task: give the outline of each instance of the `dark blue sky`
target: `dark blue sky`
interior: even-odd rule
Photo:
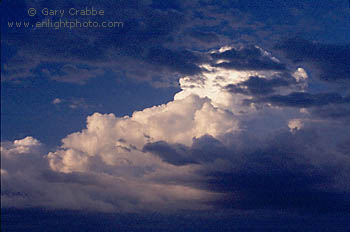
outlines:
[[[255,231],[346,231],[350,226],[350,151],[348,134],[350,122],[350,9],[348,0],[293,0],[232,0],[228,1],[202,0],[188,1],[126,0],[81,1],[4,0],[0,3],[1,17],[1,166],[2,186],[1,195],[2,211],[1,224],[5,231],[192,231],[230,231],[234,230]],[[46,21],[94,22],[99,27],[40,27],[36,25]],[[104,16],[70,15],[71,10],[92,9],[104,10]],[[62,16],[45,15],[44,10],[65,10]],[[103,28],[105,22],[123,22],[122,26]],[[28,16],[28,9],[36,9],[36,15]]]

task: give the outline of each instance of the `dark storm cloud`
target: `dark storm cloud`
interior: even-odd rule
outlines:
[[[225,89],[232,93],[239,93],[247,95],[267,95],[271,94],[275,92],[275,88],[282,87],[286,87],[290,85],[296,81],[292,79],[288,80],[289,79],[279,77],[271,79],[268,79],[257,76],[251,76],[248,80],[241,82],[237,84],[231,84],[225,87],[227,88]]]
[[[212,43],[217,42],[220,40],[220,36],[213,32],[204,32],[200,31],[196,30],[198,31],[191,31],[187,33],[188,35],[197,40],[203,43],[208,43],[208,44]]]
[[[317,130],[310,128],[306,128],[292,133],[288,131],[275,132],[271,137],[256,141],[252,133],[248,131],[234,136],[230,139],[233,144],[225,145],[221,142],[209,136],[204,136],[195,140],[191,147],[163,142],[157,142],[148,144],[144,147],[144,151],[148,151],[159,157],[165,162],[175,165],[199,164],[201,168],[198,172],[206,181],[202,181],[190,185],[223,194],[223,196],[210,203],[219,208],[224,208],[244,210],[285,210],[289,211],[326,213],[335,212],[350,212],[350,192],[343,188],[349,177],[347,170],[349,162],[340,158],[348,153],[344,131],[337,133],[339,137],[335,146],[331,142],[325,148],[323,140],[327,135]],[[329,163],[328,158],[336,161]],[[222,163],[215,163],[220,159]],[[341,160],[345,163],[337,162]]]
[[[280,50],[285,54],[287,58],[298,64],[303,63],[314,65],[320,70],[319,79],[327,81],[339,81],[350,80],[350,45],[337,45],[325,44],[313,42],[297,37],[295,38],[287,39],[275,47]]]
[[[183,8],[183,7],[180,0],[173,0],[171,1],[152,1],[152,8],[161,9],[167,9],[182,10]]]
[[[311,161],[315,155],[321,157],[326,154],[333,155],[333,159],[337,159],[336,150],[343,152],[341,149],[328,148],[329,150],[318,151],[323,154],[317,154],[309,147],[310,145],[322,149],[321,140],[318,133],[312,130],[305,129],[294,134],[287,132],[281,132],[276,134],[270,139],[259,145],[246,143],[239,149],[234,147],[231,148],[231,157],[242,157],[238,160],[226,160],[227,163],[231,162],[232,168],[225,170],[220,170],[220,168],[215,171],[204,168],[203,175],[207,177],[207,184],[208,188],[214,191],[225,193],[225,197],[217,201],[218,207],[224,207],[236,209],[277,209],[307,212],[350,212],[350,192],[332,187],[335,185],[337,176],[344,174],[349,177],[346,173],[346,164],[336,164],[337,162],[321,165],[317,165]],[[325,162],[318,158],[319,162],[324,163]]]
[[[196,163],[189,157],[189,152],[187,147],[183,145],[179,144],[171,145],[163,141],[158,141],[158,142],[146,144],[143,149],[144,152],[150,152],[155,155],[159,157],[165,162],[178,166],[194,163]]]
[[[219,205],[223,207],[238,209],[274,209],[320,212],[318,213],[343,212],[350,212],[350,194],[341,192],[325,191],[317,189],[316,185],[330,185],[328,178],[332,178],[322,173],[318,173],[318,169],[313,173],[306,173],[300,170],[306,167],[301,166],[295,171],[282,170],[280,166],[275,166],[268,164],[265,171],[259,171],[243,170],[239,172],[225,173],[216,172],[210,174],[211,178],[209,182],[214,190],[221,191],[228,194],[223,199],[219,200]],[[279,169],[278,171],[266,171],[268,168]]]
[[[20,56],[23,62],[19,66],[15,59],[7,59],[6,70],[1,69],[3,74],[12,78],[18,77],[17,70],[22,67],[29,73],[22,72],[22,76],[27,75],[42,62],[55,64],[56,63],[68,62],[93,66],[100,65],[108,69],[123,70],[126,74],[139,79],[144,79],[149,75],[153,76],[157,73],[162,76],[170,76],[169,72],[184,75],[197,73],[201,71],[198,65],[201,59],[198,55],[187,49],[182,49],[168,44],[176,44],[175,36],[187,22],[186,16],[181,12],[181,8],[174,3],[172,7],[167,7],[163,4],[149,3],[145,1],[112,2],[106,1],[92,4],[96,9],[105,10],[105,16],[92,18],[86,17],[74,17],[82,22],[88,19],[93,19],[99,22],[106,20],[123,22],[123,27],[117,28],[61,28],[57,30],[53,28],[18,29],[18,30],[5,28],[6,41],[2,41],[2,46],[16,48],[16,56]],[[58,8],[67,10],[72,7],[79,9],[89,3],[81,2],[68,3],[64,1],[58,5],[52,6],[54,9]],[[17,6],[18,11],[30,7],[41,9],[45,7],[51,8],[50,4],[43,4],[38,2],[23,4],[23,9]],[[22,20],[41,21],[47,20],[40,15],[33,18],[22,18]],[[69,77],[74,79],[74,75],[67,73]],[[52,21],[60,19],[52,17]],[[34,54],[34,56],[28,57],[28,54]],[[79,81],[67,80],[73,83]],[[14,7],[9,3],[8,7]]]
[[[198,162],[206,163],[207,162],[212,162],[216,160],[217,159],[221,159],[226,158],[230,156],[230,152],[220,141],[209,135],[205,135],[201,137],[193,139],[193,143],[191,147],[192,155]]]
[[[225,51],[221,53],[214,53],[210,56],[216,61],[223,60],[225,61],[213,65],[217,67],[221,67],[229,69],[244,70],[272,70],[281,71],[286,69],[285,65],[276,61],[272,59],[268,56],[263,54],[261,50],[255,47],[250,46],[245,48],[239,49],[232,48],[232,49]]]
[[[344,120],[349,121],[350,119],[350,104],[341,104],[337,105],[329,105],[317,108],[311,110],[312,115],[319,118],[333,119],[336,120]]]
[[[246,81],[234,85],[232,84],[225,87],[226,90],[232,93],[239,93],[254,97],[251,99],[247,99],[243,100],[243,104],[258,103],[271,103],[269,104],[285,107],[310,108],[315,107],[321,107],[326,106],[335,107],[344,105],[345,107],[349,105],[350,101],[350,96],[343,96],[339,93],[335,92],[321,93],[299,92],[294,91],[286,95],[278,94],[274,93],[277,87],[282,87],[291,86],[294,82],[289,82],[283,79],[273,79],[267,80],[263,78],[255,77],[251,77]],[[332,116],[334,116],[343,114],[339,108],[335,110],[339,112]],[[319,112],[320,115],[326,115],[320,111]],[[330,111],[329,114],[333,114]]]
[[[301,107],[305,108],[310,107],[315,107],[332,104],[350,103],[349,98],[345,97],[343,97],[338,93],[323,93],[315,94],[304,92],[294,92],[287,95],[273,95],[266,98],[263,98],[257,101],[263,101],[268,102],[272,104],[282,106],[297,107]]]
[[[124,23],[123,28],[102,30],[92,28],[62,29],[57,30],[45,28],[32,30],[15,30],[4,27],[3,33],[11,46],[15,46],[20,54],[34,54],[35,56],[19,57],[24,62],[20,65],[15,61],[19,58],[7,61],[6,70],[2,65],[2,74],[11,77],[23,77],[31,75],[31,69],[36,67],[40,62],[45,61],[84,63],[92,66],[102,64],[106,69],[112,68],[132,77],[153,82],[153,78],[160,79],[176,79],[181,75],[191,74],[200,72],[199,63],[184,59],[177,58],[175,62],[149,62],[147,54],[151,54],[154,47],[171,51],[174,57],[182,53],[193,55],[192,49],[209,49],[237,41],[245,43],[256,44],[259,36],[268,36],[272,40],[287,32],[278,30],[271,38],[271,32],[277,30],[273,22],[277,21],[280,26],[287,19],[293,22],[300,17],[292,12],[295,7],[299,13],[306,9],[313,10],[315,3],[295,2],[282,3],[275,1],[268,3],[239,1],[229,2],[207,1],[126,1],[67,1],[53,2],[27,1],[6,2],[5,8],[8,13],[4,15],[6,19],[17,20],[25,18],[25,9],[32,7],[39,9],[44,7],[69,9],[71,7],[79,8],[90,5],[105,11],[105,16],[93,20],[117,20]],[[285,65],[272,60],[267,56],[263,56],[255,47],[234,51],[226,51],[225,55],[228,61],[216,65],[223,68],[245,70],[285,70]],[[333,50],[340,50],[330,57],[331,62],[324,58],[318,58],[311,54],[307,54],[302,58],[305,62],[309,60],[316,61],[320,64],[331,63],[334,66],[322,67],[325,71],[332,71],[335,65],[340,68],[334,75],[341,79],[347,79],[344,75],[347,69],[346,53],[342,62],[340,57],[341,50],[348,51],[348,47],[330,46],[322,48],[323,44],[319,50],[321,54],[327,54]],[[281,48],[293,57],[293,52],[302,56],[303,47],[315,48],[310,42],[302,42],[300,46],[291,46],[283,44]],[[24,20],[39,21],[45,18],[40,16],[35,16]],[[327,9],[321,2],[318,6],[323,9]],[[162,59],[165,61],[170,57],[166,54]],[[272,24],[267,30],[264,26]],[[79,20],[88,19],[79,16]],[[266,21],[266,17],[273,19]]]
[[[208,135],[206,135],[199,138],[194,138],[191,148],[181,144],[170,144],[166,142],[162,141],[151,143],[146,144],[143,149],[144,152],[150,152],[155,155],[161,158],[165,162],[175,165],[179,166],[196,163],[198,164],[200,163],[211,162],[219,158],[223,158],[229,155],[229,151],[216,139]]]
[[[297,91],[299,83],[294,78],[289,75],[282,76],[279,76],[268,79],[257,76],[251,76],[248,80],[235,84],[226,85],[225,90],[233,94],[244,94],[253,98],[243,100],[243,104],[258,103],[269,103],[273,105],[284,107],[309,108],[312,115],[318,118],[338,119],[347,120],[349,116],[350,98],[349,96],[344,96],[337,92],[314,93]],[[287,88],[295,90],[287,94],[276,94],[277,90],[289,90]]]
[[[150,48],[146,57],[146,60],[152,64],[162,67],[166,67],[175,71],[178,71],[184,74],[192,75],[200,72],[202,70],[196,64],[200,63],[203,59],[198,55],[192,52],[187,50],[179,51],[173,51],[169,49],[157,47],[152,47],[154,48]]]

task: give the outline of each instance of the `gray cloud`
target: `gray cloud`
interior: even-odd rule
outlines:
[[[251,76],[248,80],[241,82],[238,84],[231,84],[225,87],[229,92],[235,93],[239,93],[247,95],[267,95],[271,94],[275,92],[275,88],[282,87],[286,87],[293,84],[297,84],[295,80],[291,78],[288,79],[279,77],[270,79],[263,78],[258,76]]]
[[[175,165],[187,165],[193,163],[201,164],[201,169],[197,172],[205,179],[191,185],[224,194],[210,203],[219,209],[224,208],[242,210],[286,210],[292,212],[315,212],[320,213],[343,212],[350,213],[350,196],[349,187],[346,183],[350,177],[348,173],[350,165],[348,146],[345,146],[346,136],[346,129],[333,127],[339,137],[334,143],[323,144],[328,139],[323,128],[317,128],[324,123],[311,126],[293,133],[286,131],[275,132],[270,137],[260,138],[254,144],[250,143],[256,139],[253,130],[237,134],[232,137],[228,136],[230,145],[226,145],[214,138],[206,136],[200,138],[190,147],[179,146],[178,144],[169,144],[163,141],[145,145],[144,149],[162,158],[163,161]]]
[[[280,50],[285,54],[287,58],[291,60],[295,63],[302,64],[307,64],[314,65],[319,71],[318,78],[325,81],[334,82],[341,81],[345,81],[349,80],[350,76],[350,45],[338,45],[324,44],[315,42],[311,42],[307,40],[303,39],[299,37],[294,38],[285,40],[275,47]]]
[[[171,164],[180,166],[183,165],[197,163],[190,157],[190,153],[189,150],[186,146],[179,144],[172,145],[172,146],[163,141],[159,141],[154,143],[149,143],[144,146],[143,149],[144,152],[150,152],[161,158],[162,160],[163,161]]]
[[[197,31],[193,30],[195,31],[189,31],[187,34],[193,38],[203,43],[208,43],[208,44],[212,43],[217,42],[220,40],[220,36],[213,32],[207,32]]]
[[[170,144],[166,142],[162,141],[151,143],[147,143],[143,148],[143,152],[150,152],[155,155],[161,158],[165,162],[175,165],[181,166],[191,164],[197,164],[209,162],[212,162],[217,159],[224,158],[229,156],[229,152],[226,147],[221,144],[218,140],[209,135],[206,135],[199,138],[194,138],[191,147],[185,146],[181,144]]]
[[[261,50],[255,47],[245,47],[247,48],[237,49],[233,48],[229,50],[219,53],[214,53],[210,55],[216,61],[220,60],[224,60],[223,62],[215,64],[216,67],[221,67],[229,69],[242,70],[274,70],[281,71],[286,69],[285,65],[272,59],[268,56],[263,54]]]
[[[239,160],[231,161],[231,167],[225,170],[204,168],[203,174],[208,178],[207,187],[215,191],[225,193],[225,197],[218,200],[219,207],[226,207],[236,209],[279,209],[292,211],[325,213],[334,212],[350,212],[350,193],[346,182],[349,178],[348,172],[349,164],[348,150],[340,149],[337,144],[328,147],[321,144],[327,135],[322,135],[321,131],[309,128],[301,130],[294,134],[287,132],[277,133],[269,139],[263,139],[263,145],[252,145],[247,143],[241,149],[231,148],[231,157],[236,157],[240,152],[244,153]],[[345,141],[345,130],[340,130],[338,144]],[[331,158],[339,161],[329,162]],[[334,187],[340,184],[341,187]],[[341,175],[345,176],[339,179]]]
[[[331,104],[335,104],[348,103],[350,102],[348,97],[343,97],[338,93],[324,93],[314,94],[303,92],[293,92],[287,95],[274,95],[264,98],[257,100],[263,102],[268,102],[272,104],[281,106],[298,107],[304,107],[302,108],[313,107],[322,106]]]
[[[109,28],[105,29],[97,28],[77,28],[73,29],[63,28],[57,30],[50,28],[39,28],[24,30],[6,30],[6,40],[1,40],[2,46],[15,47],[14,55],[5,62],[6,70],[2,69],[2,73],[8,80],[18,78],[19,74],[14,73],[18,68],[16,60],[20,59],[26,62],[20,65],[24,67],[21,76],[33,75],[31,69],[35,69],[40,63],[49,63],[52,67],[57,63],[68,62],[72,66],[83,65],[91,67],[98,65],[100,69],[98,73],[93,72],[76,75],[75,70],[65,70],[66,76],[59,76],[48,73],[55,80],[76,83],[83,83],[88,79],[95,77],[107,70],[123,70],[139,80],[145,80],[145,69],[141,68],[140,75],[135,75],[135,70],[141,62],[147,66],[147,74],[152,76],[147,80],[152,80],[153,74],[161,69],[163,74],[168,72],[186,74],[200,71],[196,61],[191,58],[197,56],[189,50],[183,49],[175,49],[164,43],[169,43],[186,20],[185,16],[179,11],[172,9],[159,9],[145,1],[130,1],[126,4],[121,2],[115,3],[106,1],[97,3],[91,3],[95,8],[104,9],[105,13],[104,19],[122,21],[125,25],[121,28]],[[63,1],[53,7],[57,8],[68,9],[72,7],[79,8],[89,3],[77,1],[73,3]],[[44,4],[40,2],[27,2],[26,7],[35,7],[39,9],[52,6],[52,4]],[[36,16],[35,21],[46,20],[43,16]],[[87,17],[79,17],[74,19],[85,21]],[[103,19],[94,17],[94,20],[100,21]],[[6,17],[10,20],[16,20],[10,16]],[[28,54],[36,54],[29,59]],[[173,74],[170,79],[175,78]],[[27,71],[26,66],[30,66]],[[22,40],[23,36],[27,39]]]

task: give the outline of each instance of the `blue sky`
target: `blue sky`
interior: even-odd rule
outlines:
[[[225,1],[205,0],[187,1],[125,0],[81,1],[4,1],[0,2],[1,12],[1,125],[2,227],[9,231],[91,231],[101,227],[103,231],[172,231],[213,230],[232,231],[234,227],[247,231],[334,231],[343,231],[350,226],[347,220],[350,216],[350,151],[348,134],[350,117],[350,45],[349,41],[350,11],[347,0],[325,1],[237,0]],[[46,21],[93,22],[99,27],[40,27],[36,25]],[[82,12],[93,9],[104,10],[104,16],[70,15],[71,10]],[[45,15],[45,10],[65,10],[62,16]],[[102,27],[107,22],[122,22],[122,26]],[[29,9],[37,11],[34,16],[28,15]]]

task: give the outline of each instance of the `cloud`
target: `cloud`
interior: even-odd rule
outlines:
[[[63,101],[59,98],[55,98],[52,102],[52,104],[59,104]]]
[[[74,109],[85,109],[93,107],[93,105],[87,103],[85,99],[83,98],[74,98],[69,101],[69,108]]]
[[[4,80],[19,81],[24,78],[39,74],[34,71],[43,63],[49,63],[53,64],[65,62],[71,65],[65,74],[59,75],[49,72],[48,77],[57,81],[82,84],[93,78],[101,77],[104,72],[109,71],[141,81],[146,81],[158,87],[164,87],[175,86],[180,76],[201,72],[200,66],[201,62],[191,58],[197,56],[199,51],[216,48],[234,41],[239,44],[251,44],[270,45],[284,36],[307,33],[319,33],[323,27],[328,28],[327,33],[331,33],[328,29],[338,32],[336,38],[344,37],[342,20],[334,20],[348,14],[342,8],[340,3],[330,9],[327,3],[319,3],[319,11],[315,12],[315,3],[281,3],[273,2],[261,4],[255,1],[254,6],[245,1],[235,1],[235,4],[213,1],[166,1],[162,3],[149,1],[133,1],[113,3],[109,1],[79,1],[74,2],[64,1],[46,4],[40,1],[23,1],[15,6],[10,2],[5,3],[4,7],[5,11],[4,18],[8,20],[15,20],[15,16],[21,14],[23,10],[32,7],[39,9],[46,7],[68,9],[72,7],[78,8],[91,3],[96,9],[105,9],[105,17],[93,20],[101,21],[105,19],[122,21],[125,27],[116,29],[78,28],[74,30],[62,27],[58,30],[43,28],[24,30],[7,29],[2,32],[6,35],[6,39],[2,41],[3,49],[11,50],[11,56],[5,58],[1,69]],[[286,65],[263,54],[258,48],[251,46],[250,48],[238,49],[238,47],[219,56],[224,56],[228,59],[215,65],[231,69],[248,70],[284,70]],[[320,54],[330,54],[332,62],[323,58],[320,64],[321,68],[338,73],[336,77],[346,79],[342,70],[346,70],[346,62],[342,65],[335,56],[342,57],[331,53],[333,46],[324,49],[320,47]],[[293,52],[298,53],[299,57],[304,54],[302,49],[298,44],[293,51],[293,41],[290,46],[282,45],[283,49],[292,53],[288,56],[293,58]],[[320,17],[324,17],[333,22],[330,26],[318,22]],[[79,67],[79,64],[99,68],[95,71]],[[39,15],[28,20],[39,21],[48,19]],[[310,42],[302,42],[302,46],[314,48]],[[93,18],[77,17],[82,21]],[[341,50],[345,47],[335,46],[335,50]],[[344,52],[335,52],[339,54],[346,54],[346,46]],[[274,17],[283,15],[287,17]]]
[[[153,143],[147,143],[143,148],[143,152],[149,152],[155,155],[160,157],[164,162],[174,165],[179,166],[191,164],[197,164],[202,163],[211,162],[217,159],[223,158],[227,158],[229,151],[217,140],[213,137],[209,135],[205,135],[201,137],[193,139],[193,143],[190,147],[182,144],[170,144],[166,142],[162,141],[158,141]]]
[[[66,136],[59,147],[46,151],[38,140],[30,137],[12,142],[5,142],[1,144],[2,172],[5,176],[1,199],[3,207],[38,207],[59,209],[92,210],[108,212],[130,212],[192,210],[280,210],[290,212],[349,212],[349,199],[350,163],[347,145],[349,126],[323,119],[312,118],[312,107],[344,105],[348,99],[336,93],[309,94],[306,71],[287,67],[282,70],[233,70],[209,64],[202,64],[204,71],[179,78],[181,91],[168,103],[136,111],[130,116],[117,117],[113,114],[94,113],[87,118],[86,128]],[[233,49],[227,46],[211,53],[218,56]],[[228,86],[234,86],[242,91],[227,91]],[[270,105],[258,104],[257,99]],[[294,92],[296,88],[305,92]],[[265,55],[274,62],[271,55]],[[244,104],[248,98],[251,104]]]
[[[153,47],[149,49],[148,53],[145,58],[149,63],[172,69],[181,73],[190,75],[198,73],[202,71],[198,65],[203,62],[203,58],[199,55],[193,52],[187,50],[179,51],[173,51],[169,49],[160,47]]]
[[[327,141],[327,136],[321,134],[321,130],[313,128],[296,130],[293,134],[287,132],[277,133],[269,139],[264,139],[261,145],[250,147],[252,145],[247,143],[240,149],[233,148],[232,157],[237,156],[241,151],[239,163],[232,162],[231,167],[225,170],[217,166],[217,170],[211,170],[207,173],[209,189],[226,193],[226,196],[218,201],[220,206],[236,209],[278,209],[303,212],[349,212],[350,196],[347,181],[349,177],[346,173],[349,169],[349,158],[347,153],[342,152],[332,144],[327,146],[322,144],[323,140]],[[345,130],[337,129],[338,135],[342,137],[338,142],[345,141]],[[345,175],[342,181],[339,175]],[[330,162],[330,158],[338,161]]]
[[[59,73],[47,68],[46,73],[50,79],[63,82],[85,84],[89,79],[102,76],[105,71],[122,72],[128,76],[144,81],[151,81],[154,76],[168,77],[170,75],[158,75],[171,73],[170,80],[163,80],[171,83],[178,78],[178,74],[190,74],[200,71],[197,65],[196,54],[188,49],[178,49],[171,45],[176,43],[174,37],[183,26],[187,20],[181,9],[159,8],[147,1],[130,1],[126,4],[122,3],[114,4],[108,2],[90,3],[97,9],[104,9],[105,15],[102,19],[82,16],[74,18],[82,22],[89,20],[101,22],[105,20],[112,21],[120,21],[124,23],[124,28],[76,28],[72,29],[64,28],[57,30],[50,28],[39,28],[24,30],[9,29],[5,31],[7,40],[2,40],[2,46],[9,48],[14,47],[13,56],[7,58],[4,62],[6,69],[2,69],[2,74],[7,77],[6,80],[13,80],[39,74],[36,71],[44,64],[60,67]],[[81,1],[70,3],[64,1],[59,3],[60,9],[68,9],[73,7],[79,9],[88,3]],[[49,6],[40,2],[28,2],[15,8],[20,10],[32,7],[42,9]],[[12,14],[5,14],[5,19],[14,20],[12,15],[19,15],[10,3],[8,3],[3,7],[11,9]],[[48,19],[38,14],[34,21],[44,21]],[[137,66],[141,64],[147,66],[146,73],[142,67]],[[58,8],[57,3],[51,8]],[[20,38],[26,37],[25,42]],[[19,65],[21,67],[20,74],[18,69]],[[30,21],[34,19],[24,19]],[[30,56],[27,54],[36,54]]]
[[[289,80],[285,78],[276,78],[270,79],[262,78],[258,76],[252,76],[247,80],[239,83],[239,84],[226,86],[227,90],[231,92],[244,94],[247,95],[264,95],[271,94],[275,92],[275,88],[282,87],[286,87],[292,84],[293,79]]]
[[[269,103],[281,106],[299,107],[308,108],[306,107],[320,106],[332,104],[334,104],[349,103],[348,99],[349,98],[343,97],[338,93],[324,93],[314,94],[302,92],[293,92],[287,95],[274,95],[270,96],[267,98],[261,100],[264,101],[269,102]]]
[[[303,39],[299,37],[289,39],[285,40],[276,46],[276,48],[282,51],[288,59],[292,60],[294,63],[303,64],[308,64],[316,67],[319,71],[316,76],[321,80],[331,82],[346,81],[349,79],[350,65],[350,45],[338,45],[324,44],[315,42],[311,42],[307,40]]]
[[[152,143],[148,143],[143,147],[143,151],[146,152],[150,152],[158,156],[162,159],[162,161],[175,165],[179,166],[194,163],[196,162],[189,157],[185,157],[189,155],[189,151],[186,146],[180,144],[176,144],[172,146],[163,141],[157,141],[159,142]]]
[[[288,124],[288,126],[292,132],[298,130],[300,130],[303,126],[303,121],[299,119],[292,119],[294,120],[290,120]]]
[[[93,172],[85,168],[84,162],[90,157],[81,152],[72,150],[65,151],[64,159],[60,171],[50,168],[52,157],[43,151],[34,150],[37,145],[38,141],[28,137],[15,143],[3,143],[1,147],[2,171],[2,180],[1,199],[2,207],[16,207],[20,208],[35,207],[54,209],[68,209],[77,210],[111,212],[150,211],[163,211],[167,209],[186,209],[209,208],[202,203],[202,199],[209,199],[213,197],[209,192],[174,183],[158,183],[152,180],[153,170],[159,161],[148,162],[142,170],[136,166],[132,167],[126,163],[115,164],[109,168],[112,173],[108,173],[108,166],[103,166],[104,172]],[[182,176],[191,176],[190,172],[187,167],[176,171],[163,167],[157,171],[167,179],[166,175],[177,176],[180,180]],[[19,149],[17,144],[31,148],[26,150]],[[118,167],[119,174],[112,171]],[[191,200],[191,205],[186,203]]]
[[[350,117],[350,104],[338,104],[336,105],[326,105],[322,107],[316,108],[311,110],[312,115],[318,118],[322,118],[338,120],[342,120],[349,121]]]
[[[205,179],[193,185],[215,192],[223,193],[212,202],[218,208],[227,208],[239,210],[285,210],[293,212],[316,212],[320,213],[341,212],[349,213],[350,199],[349,186],[346,184],[350,177],[347,173],[349,169],[350,161],[347,150],[344,146],[346,139],[346,129],[330,126],[340,138],[334,143],[323,144],[328,140],[324,130],[305,122],[305,128],[300,126],[300,120],[294,120],[288,124],[293,131],[284,130],[277,132],[265,138],[256,138],[253,131],[241,132],[230,138],[231,144],[229,145],[210,137],[202,137],[200,143],[195,143],[190,147],[181,147],[177,144],[168,144],[164,142],[159,142],[145,145],[145,149],[161,157],[165,162],[177,165],[187,165],[194,162],[201,163],[201,168],[196,171]],[[172,157],[164,157],[168,155]]]
[[[211,57],[217,62],[214,66],[218,67],[222,67],[227,69],[244,70],[255,70],[259,71],[268,70],[274,70],[278,71],[285,70],[285,65],[279,62],[276,58],[272,57],[267,53],[255,46],[256,47],[250,46],[252,47],[246,47],[239,49],[231,48],[223,52],[212,52]]]
[[[58,71],[56,70],[54,71],[50,69],[42,68],[41,72],[45,73],[47,75],[53,80],[70,83],[85,84],[89,79],[104,75],[104,71],[102,69],[90,66],[86,66],[77,64],[63,64]]]
[[[189,31],[187,34],[191,37],[200,42],[210,44],[216,42],[218,42],[220,40],[220,36],[212,32],[193,31],[192,31]]]
[[[56,98],[52,100],[51,104],[55,105],[56,109],[61,110],[67,109],[72,110],[81,110],[79,111],[89,110],[93,108],[95,108],[95,109],[100,107],[100,105],[93,104],[91,101],[91,99],[80,98],[76,98],[72,97],[74,98]]]
[[[193,138],[198,138],[207,134],[218,135],[232,132],[238,129],[238,125],[232,113],[213,106],[209,98],[201,98],[195,95],[191,95],[183,99],[174,101],[133,113],[131,117],[126,116],[119,118],[112,114],[103,115],[96,113],[87,118],[87,128],[81,132],[74,133],[63,139],[63,145],[58,149],[47,154],[40,153],[45,164],[42,168],[26,174],[28,176],[26,188],[17,187],[13,185],[4,188],[3,205],[21,207],[31,206],[39,207],[111,211],[160,210],[171,209],[199,209],[211,208],[203,200],[213,198],[214,193],[192,187],[181,183],[192,182],[199,177],[193,174],[193,167],[170,168],[168,163],[142,150],[146,143],[163,140],[172,143],[191,144]],[[17,183],[25,180],[17,180],[11,171],[7,169],[8,165],[5,160],[3,170],[9,173],[7,181]],[[37,198],[38,194],[28,186],[42,185],[45,190],[40,194],[41,199]],[[27,163],[29,170],[37,165],[37,161]],[[21,193],[21,199],[12,196],[12,192]],[[108,186],[116,186],[108,191],[103,190]],[[29,157],[39,155],[32,152]],[[56,198],[57,191],[61,197]],[[190,200],[193,204],[186,204]],[[68,184],[67,179],[72,179]],[[59,180],[63,178],[64,183]],[[18,143],[23,144],[24,140]],[[221,121],[226,123],[217,123]]]
[[[17,155],[30,153],[37,150],[39,148],[40,148],[42,144],[36,139],[30,136],[28,136],[23,139],[19,140],[15,140],[14,139],[13,144],[6,146],[5,150],[10,154]]]

